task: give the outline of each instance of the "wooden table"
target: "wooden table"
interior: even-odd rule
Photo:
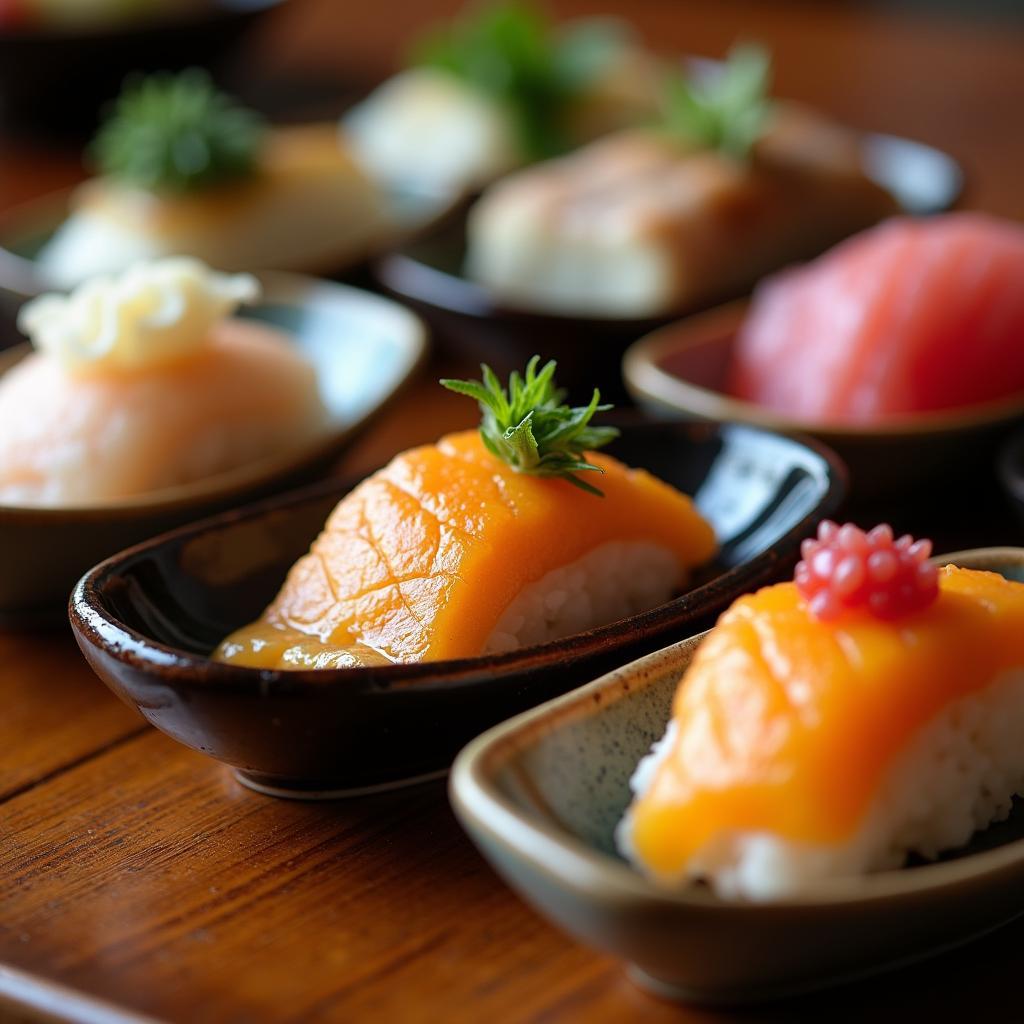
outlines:
[[[69,635],[0,635],[0,964],[0,1019],[139,1020],[138,1014],[174,1021],[758,1021],[972,1019],[1024,1021],[1015,982],[1024,922],[961,951],[895,976],[784,1005],[742,1012],[677,1008],[636,991],[613,961],[573,943],[529,910],[492,873],[457,827],[441,782],[378,797],[327,804],[283,803],[245,791],[221,767],[157,734],[107,694],[82,661]],[[912,135],[952,151],[971,171],[971,203],[999,213],[1024,218],[1022,108],[1024,97],[1024,30],[1010,23],[970,23],[896,15],[854,4],[622,0],[646,36],[664,48],[719,53],[736,34],[765,40],[777,53],[780,92],[824,104],[856,124]],[[398,40],[425,17],[416,0],[389,0],[387,14],[329,0],[296,1],[264,34],[261,57],[276,74],[310,72],[379,77],[398,57]],[[424,379],[346,458],[344,470],[368,470],[402,447],[468,423],[471,410]],[[69,154],[0,141],[0,208],[74,178],[77,168]],[[1018,541],[995,508],[982,506],[956,526],[959,536],[984,543]],[[567,0],[556,9],[577,14],[589,5]]]

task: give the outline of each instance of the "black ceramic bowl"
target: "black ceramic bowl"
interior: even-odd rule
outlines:
[[[206,656],[227,633],[258,616],[347,488],[334,484],[211,519],[134,548],[103,563],[81,579],[71,598],[70,619],[83,653],[104,682],[151,723],[179,741],[237,768],[243,781],[277,794],[320,795],[390,785],[445,769],[459,748],[483,729],[643,654],[705,628],[736,597],[785,573],[794,563],[800,541],[843,497],[845,472],[832,454],[820,446],[754,429],[727,425],[642,424],[626,429],[610,451],[695,495],[699,507],[715,526],[722,547],[717,561],[699,574],[692,590],[656,609],[568,639],[498,656],[351,670],[265,671],[215,663]]]
[[[373,269],[379,281],[396,296],[419,311],[430,324],[440,345],[459,357],[487,361],[501,376],[521,367],[533,353],[542,352],[559,361],[559,381],[568,386],[601,387],[603,397],[620,402],[630,399],[621,381],[620,364],[625,347],[658,327],[699,309],[678,309],[663,317],[638,320],[580,317],[539,313],[503,305],[483,286],[465,276],[466,250],[466,216],[450,218],[436,231],[398,248],[375,263]],[[932,214],[951,208],[958,201],[964,186],[964,175],[955,160],[939,150],[905,138],[870,133],[863,138],[863,166],[868,176],[890,192],[906,214]],[[702,310],[736,296],[724,293],[699,306]]]
[[[174,17],[141,19],[123,24],[80,29],[39,27],[0,29],[0,127],[39,134],[72,133],[84,136],[92,131],[102,104],[117,94],[126,75],[135,71],[174,70],[191,65],[211,66],[228,53],[261,15],[284,0],[209,0],[193,13]]]

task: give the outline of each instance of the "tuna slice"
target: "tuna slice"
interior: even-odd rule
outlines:
[[[738,397],[799,418],[828,423],[869,424],[890,416],[959,407],[1024,393],[1024,226],[973,213],[958,213],[927,219],[895,219],[839,245],[817,261],[771,278],[758,288],[734,353],[727,390]]]

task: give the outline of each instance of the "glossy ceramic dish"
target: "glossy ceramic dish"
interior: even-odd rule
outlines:
[[[1024,912],[1024,812],[980,834],[966,851],[942,862],[821,884],[798,899],[759,904],[723,901],[701,885],[677,892],[659,889],[617,856],[612,833],[630,799],[628,781],[641,757],[664,732],[676,686],[702,637],[698,636],[646,657],[482,735],[459,755],[451,776],[452,801],[462,823],[494,866],[535,908],[578,939],[627,961],[634,980],[660,994],[697,1002],[738,1003],[783,996],[835,984],[912,962],[970,940]],[[939,556],[937,562],[998,571],[1024,582],[1024,549],[1002,548]]]
[[[387,299],[349,287],[291,275],[265,274],[262,302],[239,314],[285,329],[316,368],[321,394],[330,417],[324,431],[308,444],[197,482],[118,502],[79,507],[43,508],[0,505],[0,624],[15,625],[62,617],[71,588],[85,569],[129,544],[276,489],[308,480],[335,459],[354,435],[397,395],[426,356],[426,330],[416,316]],[[0,355],[0,373],[14,365],[30,349],[26,344]]]
[[[834,427],[786,417],[721,392],[735,339],[749,304],[738,302],[664,327],[635,342],[627,351],[621,365],[626,386],[633,398],[653,412],[700,420],[730,420],[783,432],[810,434],[839,452],[850,470],[853,492],[858,498],[905,493],[923,484],[953,478],[957,473],[990,466],[1002,436],[1024,416],[1024,395],[965,408],[892,418],[884,424],[870,428]]]
[[[607,397],[621,397],[620,360],[626,345],[675,317],[640,320],[596,319],[542,314],[502,306],[483,286],[463,276],[466,255],[465,218],[453,218],[438,230],[383,257],[373,266],[377,277],[389,291],[418,309],[435,329],[440,342],[464,357],[485,360],[502,375],[520,367],[537,350],[559,360],[559,378],[565,383],[599,384]],[[965,182],[959,165],[945,153],[913,141],[892,136],[872,134],[865,137],[863,162],[870,177],[893,194],[905,212],[917,214],[937,213],[952,207],[959,198]]]
[[[844,491],[843,472],[830,454],[803,443],[747,428],[649,424],[630,427],[608,450],[693,494],[720,537],[721,556],[696,576],[692,590],[655,609],[564,640],[501,655],[462,660],[346,670],[266,671],[214,663],[206,656],[227,633],[256,617],[275,593],[292,563],[303,553],[346,488],[333,485],[288,499],[268,502],[189,527],[116,556],[88,573],[73,591],[70,618],[83,653],[105,683],[157,727],[182,742],[239,769],[245,782],[285,795],[331,795],[398,783],[446,768],[459,748],[483,729],[706,624],[738,594],[784,573],[795,561],[799,540],[838,505]]]

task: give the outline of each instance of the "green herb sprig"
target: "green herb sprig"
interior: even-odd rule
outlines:
[[[770,109],[768,94],[772,61],[767,51],[756,45],[744,44],[732,47],[722,68],[713,74],[687,77],[681,73],[670,76],[666,81],[663,127],[671,133],[703,147],[720,150],[739,160],[746,160],[763,129]]]
[[[481,438],[490,452],[519,472],[533,475],[562,477],[591,494],[603,497],[603,492],[574,474],[585,471],[604,473],[602,469],[586,460],[585,453],[606,445],[620,434],[615,427],[589,425],[594,414],[612,409],[612,405],[600,404],[600,392],[596,388],[588,406],[573,407],[563,404],[565,393],[553,382],[557,363],[551,359],[538,372],[539,356],[530,358],[524,376],[513,371],[505,389],[488,365],[481,365],[482,381],[443,379],[439,382],[451,391],[473,398],[479,403],[482,413]]]
[[[539,10],[527,3],[510,1],[486,3],[423,38],[413,50],[414,63],[444,70],[503,103],[512,114],[521,146],[529,159],[541,159],[564,152],[571,146],[566,123],[566,106],[592,83],[622,51],[628,32],[623,23],[611,18],[583,19],[558,30]]]
[[[101,174],[154,192],[184,193],[244,178],[253,174],[265,126],[261,116],[242,106],[216,88],[206,72],[195,68],[176,74],[160,73],[128,81],[93,143],[91,153]]]

